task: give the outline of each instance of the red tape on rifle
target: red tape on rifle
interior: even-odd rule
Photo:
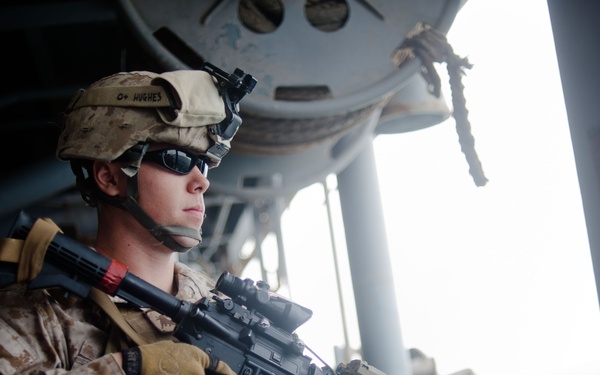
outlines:
[[[128,268],[124,265],[120,263],[113,259],[102,279],[99,283],[98,288],[99,289],[110,295],[114,295],[120,284],[123,279],[128,272]]]

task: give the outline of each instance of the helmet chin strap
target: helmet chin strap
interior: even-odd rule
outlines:
[[[201,234],[201,230],[197,230],[189,227],[179,226],[166,226],[158,225],[140,206],[133,196],[129,195],[125,200],[121,201],[120,206],[121,206],[131,213],[132,216],[158,240],[166,246],[175,251],[181,253],[188,252],[193,247],[187,247],[183,246],[174,240],[172,236],[182,236],[191,238],[202,242]],[[130,178],[130,180],[137,179],[137,175]]]
[[[128,176],[127,189],[127,197],[123,200],[113,197],[107,201],[110,203],[115,204],[125,209],[146,229],[158,240],[166,246],[175,251],[181,253],[188,252],[193,247],[185,247],[178,243],[172,236],[184,236],[202,242],[201,231],[193,228],[181,226],[170,226],[158,225],[141,207],[135,198],[138,196],[138,179],[137,174],[143,158],[148,148],[149,143],[141,143],[128,149],[129,165],[121,170]]]

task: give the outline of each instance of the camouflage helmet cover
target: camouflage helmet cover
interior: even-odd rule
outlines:
[[[215,85],[215,81],[209,73],[202,71],[183,70],[160,74],[144,71],[138,71],[114,74],[97,81],[86,90],[80,90],[72,100],[66,112],[64,124],[57,146],[57,155],[60,160],[79,159],[104,160],[110,161],[116,159],[128,149],[140,142],[163,142],[186,148],[210,158],[212,168],[220,163],[220,157],[206,151],[215,143],[215,137],[208,128],[226,118],[225,105]],[[229,141],[220,139],[221,143],[226,142],[225,146],[229,148]]]

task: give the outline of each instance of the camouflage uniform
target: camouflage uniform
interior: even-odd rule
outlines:
[[[111,321],[108,315],[90,300],[67,297],[59,290],[48,290],[26,291],[26,284],[15,284],[0,291],[0,375],[23,374],[124,374],[123,370],[109,353],[134,345]],[[167,338],[175,339],[170,335],[176,326],[170,319],[151,310],[142,311],[117,298],[112,298],[126,320],[134,330],[149,342]],[[178,288],[177,297],[191,302],[197,302],[201,297],[210,295],[210,291],[214,286],[214,281],[207,275],[202,272],[194,270],[178,262],[175,267],[175,271]]]

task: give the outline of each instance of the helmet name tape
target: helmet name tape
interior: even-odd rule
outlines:
[[[174,107],[169,99],[169,96],[163,87],[159,86],[137,86],[133,87],[102,87],[92,88],[85,92],[73,106],[71,110],[89,106],[107,106],[130,107]]]

